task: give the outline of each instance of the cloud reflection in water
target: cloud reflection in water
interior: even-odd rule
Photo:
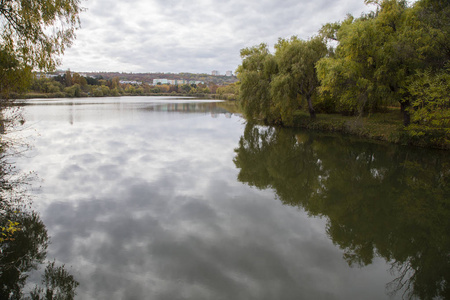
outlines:
[[[177,111],[166,112],[150,109],[148,104],[115,104],[27,106],[26,113],[40,135],[36,140],[33,155],[22,163],[35,170],[44,180],[42,192],[35,204],[41,212],[52,241],[49,249],[51,256],[73,267],[75,275],[80,282],[77,292],[81,299],[341,299],[364,295],[369,299],[385,298],[386,265],[380,261],[363,269],[349,269],[342,257],[342,252],[333,246],[325,232],[325,221],[318,218],[311,219],[300,209],[281,205],[271,190],[261,191],[240,183],[236,180],[238,172],[233,164],[234,150],[243,131],[243,120],[235,116],[227,119],[223,114],[213,119],[210,112],[194,110],[189,113]]]

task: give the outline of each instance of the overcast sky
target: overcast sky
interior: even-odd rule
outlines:
[[[371,10],[360,0],[243,0],[197,0],[193,1],[179,0],[82,0],[82,5],[87,10],[81,14],[81,29],[77,31],[77,37],[72,47],[66,51],[60,68],[75,71],[165,72],[211,73],[212,69],[224,74],[228,69],[234,72],[241,61],[239,54],[240,49],[264,42],[272,48],[280,36],[285,38],[296,35],[302,38],[307,38],[317,33],[324,23],[343,20],[348,12],[358,17],[363,11]]]

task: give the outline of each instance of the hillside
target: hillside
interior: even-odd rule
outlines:
[[[117,77],[121,80],[129,80],[140,81],[144,83],[152,84],[154,79],[181,79],[198,81],[202,81],[206,83],[213,83],[219,85],[225,85],[233,83],[237,81],[236,76],[214,76],[207,74],[183,73],[135,73],[113,72],[76,72],[84,75],[98,78],[101,77],[104,79],[111,79]],[[60,71],[57,73],[65,73],[65,71]]]

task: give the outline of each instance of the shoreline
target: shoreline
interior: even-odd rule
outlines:
[[[431,136],[413,136],[407,132],[402,124],[402,116],[399,108],[391,108],[386,112],[369,114],[366,116],[344,116],[340,114],[334,114],[318,113],[316,119],[312,120],[307,112],[301,111],[297,111],[294,115],[293,125],[285,127],[302,129],[325,132],[339,133],[351,135],[370,140],[380,141],[402,145],[425,148],[444,150],[450,150],[450,142],[445,139],[444,142],[435,139]],[[121,97],[150,97],[154,96],[161,97],[188,97],[215,100],[223,100],[227,107],[235,113],[240,111],[239,105],[238,101],[227,99],[226,95],[210,94],[189,94],[155,93],[136,95],[126,95],[104,96],[99,97],[88,95],[85,97],[77,97],[73,98],[65,97],[56,97],[52,94],[33,94],[29,93],[16,98],[17,100],[38,99],[43,100],[53,98],[61,99],[94,98]],[[281,126],[283,125],[263,124],[273,126]]]
[[[311,120],[308,114],[303,112],[298,112],[294,117],[294,125],[289,127],[317,131],[342,133],[367,139],[397,144],[401,145],[442,150],[450,150],[450,145],[449,141],[443,142],[428,136],[413,136],[406,131],[402,123],[402,116],[399,108],[397,109],[391,109],[385,113],[376,113],[361,117],[359,116],[343,116],[339,114],[317,114],[316,120]]]

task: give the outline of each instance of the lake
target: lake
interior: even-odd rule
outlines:
[[[15,160],[16,166],[25,173],[33,171],[36,176],[29,191],[32,198],[31,208],[22,221],[29,235],[21,247],[33,249],[30,253],[45,253],[45,259],[34,259],[62,266],[77,282],[75,299],[398,299],[416,296],[422,299],[449,297],[450,255],[450,161],[448,152],[406,147],[364,140],[346,136],[251,125],[220,101],[163,97],[103,98],[31,100],[24,108],[25,128],[21,133],[33,148]],[[21,272],[30,275],[23,287],[24,294],[40,283],[45,264],[33,272],[31,266]]]

